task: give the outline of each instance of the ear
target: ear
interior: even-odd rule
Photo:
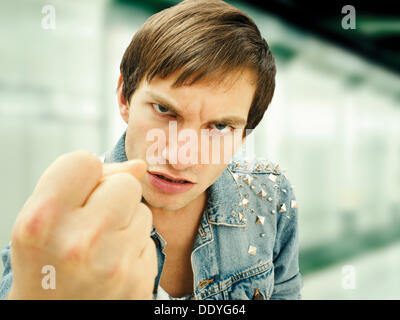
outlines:
[[[121,116],[126,123],[128,124],[129,118],[129,104],[124,97],[122,91],[123,83],[122,74],[120,74],[120,76],[118,80],[117,94],[117,98],[120,112]]]

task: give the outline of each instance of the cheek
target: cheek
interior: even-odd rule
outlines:
[[[146,140],[149,140],[146,138],[148,133],[153,127],[150,122],[150,121],[142,117],[138,114],[131,114],[129,119],[127,131],[126,149],[127,153],[131,156],[130,158],[144,158],[146,153],[147,148],[154,142]]]
[[[138,107],[134,108],[130,113],[128,125],[128,129],[131,133],[137,140],[134,142],[138,143],[143,144],[145,140],[147,133],[154,127],[154,123],[152,121],[151,117],[147,114],[147,110],[143,106],[138,104]]]
[[[212,165],[208,164],[210,165],[203,165],[202,172],[201,176],[203,176],[205,182],[208,186],[214,183],[220,176],[224,171],[226,169],[226,165],[224,164],[216,164]]]
[[[241,145],[241,136],[236,136],[232,135],[222,136],[216,137],[214,141],[211,137],[208,139],[208,143],[201,145],[201,154],[202,163],[205,164],[209,163],[212,164],[226,166],[231,160],[233,155],[240,149]]]

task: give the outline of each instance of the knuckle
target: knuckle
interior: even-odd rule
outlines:
[[[142,194],[142,187],[139,181],[134,177],[130,174],[125,172],[121,172],[121,173],[114,174],[111,179],[114,179],[118,185],[123,186],[124,191],[128,194],[132,195],[132,193],[141,194]]]
[[[35,205],[22,216],[20,221],[16,225],[15,231],[13,234],[14,239],[21,242],[26,241],[42,238],[44,235],[43,231],[47,228],[51,221],[60,210],[57,200],[49,198]]]
[[[85,245],[86,250],[89,251],[93,248],[100,239],[102,234],[105,227],[105,221],[101,221],[94,225],[94,227],[88,228],[86,229],[85,234],[85,239],[81,240]]]
[[[66,156],[72,158],[69,160],[76,161],[81,167],[83,172],[90,174],[96,174],[100,176],[102,175],[102,163],[100,159],[94,154],[90,151],[86,150],[77,150],[65,155]]]
[[[100,161],[91,151],[82,149],[78,149],[80,150],[76,150],[69,153],[72,156],[79,158],[84,161],[86,160],[89,161]]]
[[[120,261],[118,261],[111,266],[111,267],[106,270],[105,271],[104,277],[109,280],[118,279],[120,278],[123,279],[125,278],[125,274],[126,272],[123,267],[123,266]]]
[[[60,260],[65,263],[76,263],[80,261],[82,261],[83,257],[87,254],[87,249],[86,242],[81,240],[82,239],[75,239],[74,241],[70,241],[70,243],[66,244],[64,244],[62,249],[60,251]]]

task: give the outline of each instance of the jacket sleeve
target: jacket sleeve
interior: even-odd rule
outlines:
[[[6,299],[9,294],[11,288],[13,276],[12,277],[11,262],[11,241],[1,252],[2,259],[4,267],[4,269],[1,280],[0,281],[0,300],[2,300]]]
[[[289,181],[285,175],[281,173],[280,177],[281,181],[278,191],[278,201],[276,210],[277,220],[277,232],[273,251],[274,273],[274,288],[271,296],[271,300],[294,300],[301,299],[301,291],[303,284],[299,268],[299,247],[298,224],[298,212],[296,199],[292,188]]]

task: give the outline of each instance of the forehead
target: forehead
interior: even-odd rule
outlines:
[[[256,86],[254,72],[248,69],[229,73],[224,78],[208,77],[203,78],[190,85],[184,85],[177,87],[173,87],[174,82],[180,74],[179,70],[163,79],[157,76],[153,78],[150,83],[143,81],[141,88],[143,93],[148,95],[152,93],[159,96],[161,95],[178,109],[183,112],[201,113],[209,113],[216,114],[229,112],[229,114],[247,116],[254,94]]]

